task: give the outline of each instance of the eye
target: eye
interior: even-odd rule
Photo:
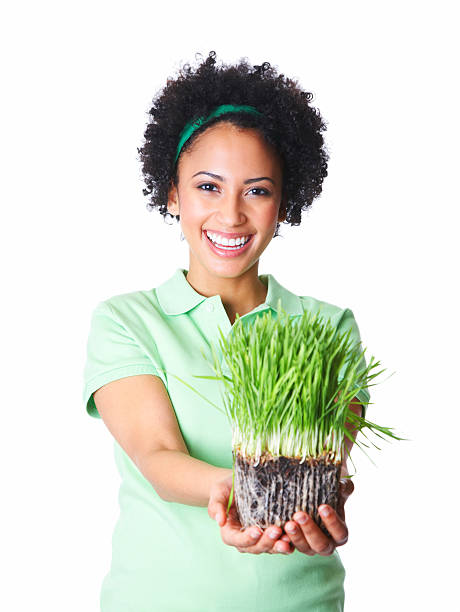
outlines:
[[[203,191],[215,191],[211,188],[215,187],[217,188],[216,184],[211,183],[205,183],[198,185],[197,188]],[[258,187],[250,189],[250,193],[255,191],[259,192],[263,192],[261,194],[257,193],[254,195],[260,195],[265,196],[270,195],[270,192],[264,188],[256,188]],[[207,188],[209,187],[210,189]]]
[[[197,186],[199,190],[200,189],[204,191],[212,191],[209,189],[201,189],[203,187],[215,187],[215,185],[211,183],[205,183]]]
[[[260,195],[270,195],[270,192],[267,190],[263,188],[253,188],[249,191],[253,191],[255,190],[265,192]]]

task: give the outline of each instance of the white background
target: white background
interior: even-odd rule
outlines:
[[[151,99],[180,64],[215,49],[218,62],[233,62],[244,56],[256,65],[268,60],[315,95],[314,102],[328,123],[326,137],[331,158],[323,192],[297,228],[282,223],[280,237],[273,240],[260,260],[259,273],[271,272],[287,289],[353,309],[367,353],[377,357],[393,376],[374,388],[368,417],[393,428],[410,442],[382,442],[381,451],[369,451],[375,465],[356,447],[355,491],[346,504],[350,539],[339,551],[346,569],[346,609],[351,612],[458,609],[457,515],[458,351],[458,168],[459,118],[457,29],[452,2],[284,2],[274,6],[259,2],[201,3],[79,2],[10,2],[1,14],[1,99],[2,332],[2,551],[1,609],[97,612],[100,584],[109,567],[112,530],[118,515],[118,478],[112,453],[112,438],[102,421],[88,417],[80,396],[90,313],[98,301],[119,293],[155,287],[188,262],[188,243],[179,241],[180,225],[167,225],[157,211],[147,212],[137,148],[141,145]]]

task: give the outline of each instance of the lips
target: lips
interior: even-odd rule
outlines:
[[[235,257],[243,253],[247,250],[252,240],[253,236],[254,235],[250,235],[249,239],[242,247],[235,249],[225,249],[224,247],[220,248],[212,242],[204,230],[202,233],[208,244],[210,248],[214,253],[219,255],[220,257],[229,258]]]
[[[239,233],[240,234],[234,233],[224,233],[214,230],[206,229],[203,230],[208,238],[210,237],[209,234],[213,234],[221,237],[229,241],[233,239],[235,240],[239,238],[240,239],[245,239],[245,241],[253,235],[249,233],[245,234]],[[219,246],[238,246],[236,245],[224,245],[223,243],[219,243]]]
[[[231,233],[223,232],[221,231],[208,228],[206,228],[203,230],[207,233],[212,233],[217,234],[223,237],[223,238],[232,239],[247,237],[251,235],[248,231],[248,233]]]

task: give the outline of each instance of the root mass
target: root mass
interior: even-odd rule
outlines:
[[[263,456],[257,466],[248,458],[243,458],[237,451],[233,451],[235,460],[235,480],[234,487],[235,503],[242,528],[252,525],[256,525],[264,529],[273,523],[283,528],[285,523],[292,519],[294,513],[298,511],[307,512],[326,535],[330,535],[318,511],[320,504],[327,504],[336,510],[338,499],[341,464],[332,462],[325,458],[305,460],[302,464],[298,458]]]

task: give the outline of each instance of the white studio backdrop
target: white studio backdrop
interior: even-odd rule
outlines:
[[[141,146],[151,99],[182,63],[215,49],[218,62],[233,62],[245,56],[255,65],[267,60],[315,95],[313,102],[329,124],[325,136],[331,158],[322,194],[297,228],[284,224],[260,260],[259,273],[271,272],[287,289],[353,309],[368,355],[375,355],[392,376],[373,389],[369,419],[393,428],[410,442],[382,442],[381,451],[369,450],[375,465],[355,446],[355,491],[346,504],[349,543],[338,549],[346,569],[346,609],[352,612],[457,609],[457,512],[458,352],[458,148],[457,31],[451,2],[285,2],[280,5],[234,1],[229,6],[216,3],[86,2],[9,2],[2,10],[0,46],[2,53],[1,139],[3,380],[2,490],[2,577],[0,608],[9,612],[45,608],[50,612],[97,612],[100,584],[109,567],[112,530],[118,515],[118,476],[113,457],[112,437],[102,422],[88,417],[81,400],[83,367],[91,312],[98,301],[120,293],[155,287],[188,261],[188,243],[179,241],[180,225],[167,225],[157,211],[147,212],[137,147]]]

